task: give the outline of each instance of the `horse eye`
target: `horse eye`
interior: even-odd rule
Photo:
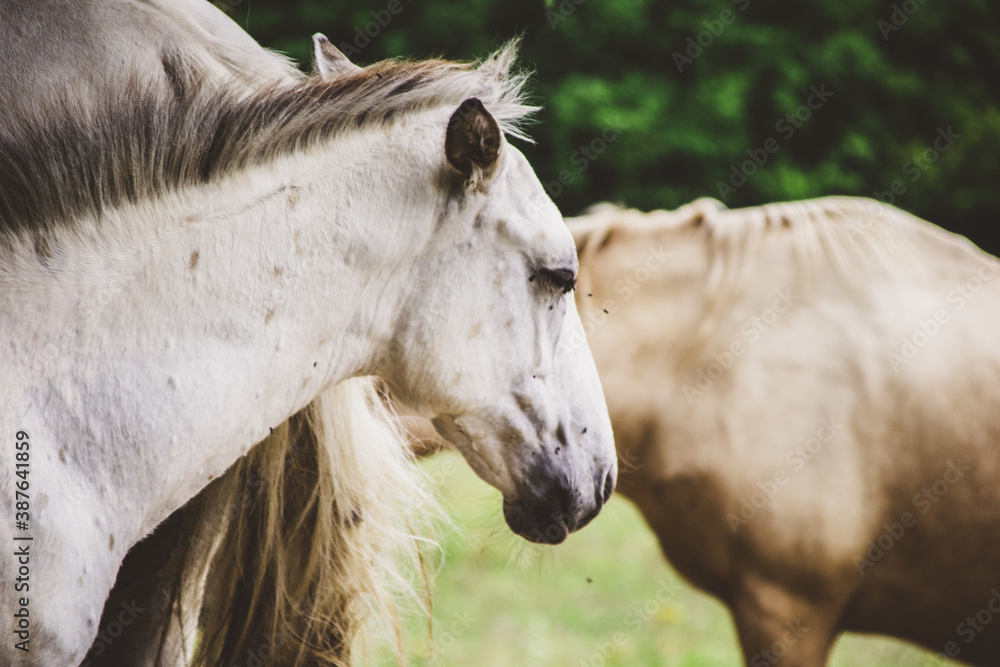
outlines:
[[[564,294],[569,292],[574,289],[576,282],[576,274],[572,269],[566,268],[560,268],[552,269],[544,268],[539,270],[537,275],[552,286]],[[529,280],[534,279],[534,274]]]

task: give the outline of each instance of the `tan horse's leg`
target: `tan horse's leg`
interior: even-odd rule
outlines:
[[[829,610],[841,606],[830,600],[820,604],[772,583],[753,576],[744,578],[735,595],[731,607],[746,664],[752,667],[825,667],[836,631],[836,615]]]

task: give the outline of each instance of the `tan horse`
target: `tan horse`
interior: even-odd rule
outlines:
[[[997,665],[1000,652],[1000,279],[1000,263],[965,240],[893,208],[869,200],[832,198],[729,211],[713,200],[700,200],[676,211],[644,213],[603,205],[571,223],[582,263],[576,297],[612,414],[622,474],[618,489],[638,504],[676,570],[731,609],[747,664],[821,667],[841,631],[880,633],[902,638],[970,664]]]

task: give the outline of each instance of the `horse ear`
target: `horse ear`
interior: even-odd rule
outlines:
[[[484,107],[478,98],[469,98],[463,102],[453,114],[448,124],[445,145],[445,152],[449,163],[467,179],[478,173],[487,178],[491,175],[498,159],[502,143],[502,132],[497,122]]]
[[[316,33],[313,37],[314,68],[322,80],[331,80],[343,75],[353,74],[362,70],[362,68],[352,63],[343,52],[330,42],[328,38],[321,33]]]

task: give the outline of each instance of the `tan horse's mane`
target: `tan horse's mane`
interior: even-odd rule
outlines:
[[[706,312],[697,338],[705,339],[714,331],[719,315],[737,298],[755,270],[761,244],[768,235],[789,234],[794,248],[794,259],[799,267],[800,288],[808,293],[823,266],[829,264],[847,284],[853,286],[852,262],[860,258],[873,258],[890,272],[898,275],[914,269],[915,256],[903,229],[915,222],[927,224],[897,208],[871,199],[851,197],[826,197],[817,199],[777,203],[730,210],[720,201],[704,197],[673,211],[643,212],[606,203],[593,206],[580,218],[567,220],[578,242],[582,272],[615,231],[620,229],[653,230],[702,230],[709,258]]]
[[[125,204],[151,199],[167,191],[216,180],[250,166],[262,164],[344,132],[385,125],[409,114],[444,105],[457,106],[470,97],[479,97],[507,133],[524,138],[519,126],[534,109],[525,102],[523,89],[528,75],[512,72],[517,43],[512,42],[478,65],[445,61],[385,61],[326,82],[317,76],[256,86],[250,90],[237,79],[222,83],[207,80],[200,63],[180,51],[161,54],[163,70],[147,80],[134,80],[126,90],[85,105],[64,90],[43,101],[5,110],[0,119],[0,236],[22,230],[43,230]]]

